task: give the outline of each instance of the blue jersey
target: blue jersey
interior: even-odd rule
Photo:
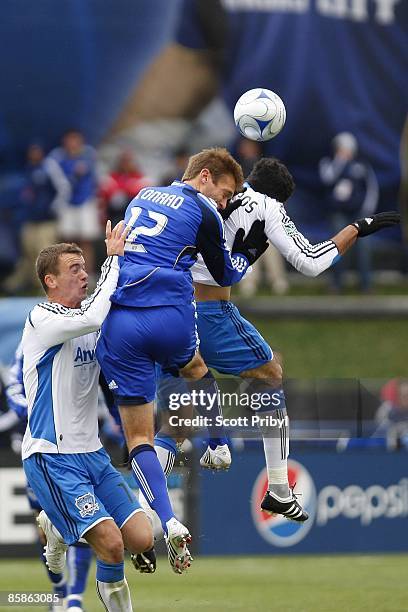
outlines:
[[[240,254],[232,256],[225,244],[223,223],[214,202],[187,184],[179,181],[175,181],[168,187],[144,188],[131,202],[126,210],[125,223],[132,228],[128,236],[125,248],[125,255],[121,262],[121,267],[117,289],[111,298],[112,302],[125,306],[142,307],[183,305],[191,303],[193,296],[193,285],[190,270],[200,252],[208,269],[215,280],[221,286],[228,286],[239,281],[249,266],[247,258]]]

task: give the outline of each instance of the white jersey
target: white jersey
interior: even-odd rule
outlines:
[[[28,407],[28,422],[22,445],[22,458],[26,460],[32,453],[82,453],[95,451],[102,447],[98,434],[98,421],[97,416],[99,367],[95,355],[97,332],[109,311],[111,295],[116,288],[119,271],[118,257],[107,257],[102,267],[101,277],[93,294],[81,304],[80,309],[71,309],[56,303],[47,302],[36,305],[27,318],[22,338],[23,360],[23,378]]]
[[[303,274],[310,276],[316,276],[328,268],[339,254],[337,246],[330,240],[313,245],[301,234],[287,214],[283,204],[265,195],[257,192],[248,185],[244,192],[235,197],[243,202],[234,210],[224,222],[226,242],[229,249],[231,249],[238,229],[243,227],[246,236],[255,220],[265,221],[265,233],[270,243],[274,245],[287,261]],[[193,281],[203,284],[218,286],[209,272],[200,254],[197,262],[192,268]]]

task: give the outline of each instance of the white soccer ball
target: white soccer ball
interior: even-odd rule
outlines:
[[[266,141],[276,136],[282,129],[285,123],[286,117],[286,111],[285,106],[281,98],[271,90],[262,88],[257,88],[245,92],[238,100],[234,109],[234,121],[240,132],[246,138],[257,141]]]

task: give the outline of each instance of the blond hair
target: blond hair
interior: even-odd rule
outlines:
[[[193,179],[204,169],[208,169],[211,175],[215,184],[221,176],[228,175],[232,175],[236,184],[236,191],[242,190],[242,184],[244,179],[242,169],[240,165],[225,148],[217,148],[204,149],[199,153],[190,157],[188,163],[187,167],[182,178],[183,181]]]

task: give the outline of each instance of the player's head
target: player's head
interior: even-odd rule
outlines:
[[[74,243],[58,243],[45,248],[40,252],[36,262],[36,269],[38,277],[46,294],[52,301],[56,301],[70,307],[78,307],[82,301],[86,296],[88,284],[88,275],[85,269],[85,263],[82,251],[79,246]]]
[[[80,130],[76,129],[69,129],[63,134],[62,141],[62,145],[68,155],[73,156],[79,155],[83,149],[84,143],[84,135]]]
[[[220,210],[225,208],[229,199],[242,188],[243,178],[242,168],[225,148],[212,148],[205,149],[199,153],[189,158],[188,164],[183,176],[182,180],[190,184],[199,191],[216,202]]]
[[[262,193],[280,202],[285,203],[293,193],[295,188],[295,184],[292,176],[286,166],[281,162],[274,158],[261,158],[254,166],[250,174],[246,180],[255,191]]]

